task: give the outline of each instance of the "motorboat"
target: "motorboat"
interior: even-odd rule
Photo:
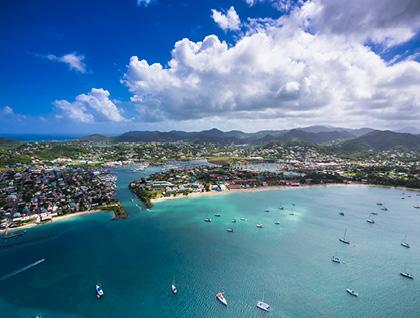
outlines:
[[[174,295],[177,294],[177,290],[174,280],[171,285],[171,290]]]
[[[261,224],[256,224],[256,227],[259,228],[263,228],[263,225]]]
[[[335,263],[341,263],[341,260],[336,256],[332,256],[331,261]]]
[[[347,287],[346,292],[352,296],[357,297],[359,296],[359,293],[352,289],[348,288]]]
[[[204,219],[205,222],[211,222],[211,219],[209,218]]]
[[[102,287],[98,284],[97,283],[95,288],[96,292],[96,295],[98,299],[102,297],[104,294]]]

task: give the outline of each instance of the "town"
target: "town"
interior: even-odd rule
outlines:
[[[5,228],[11,228],[20,226],[30,223],[42,223],[50,221],[54,217],[77,212],[85,211],[111,209],[120,212],[119,203],[113,199],[115,192],[115,176],[108,171],[101,169],[94,170],[67,168],[61,169],[48,167],[28,168],[22,171],[7,170],[0,174],[0,227]]]
[[[102,209],[113,209],[120,218],[128,216],[118,201],[114,200],[116,178],[112,173],[113,168],[123,166],[159,166],[165,168],[160,172],[133,182],[129,186],[145,204],[150,207],[152,199],[196,192],[218,191],[271,186],[298,186],[304,184],[315,184],[353,182],[415,188],[420,189],[420,153],[416,151],[389,150],[385,151],[341,152],[332,147],[310,143],[294,142],[283,143],[273,142],[261,145],[244,145],[208,143],[176,142],[149,142],[145,143],[125,142],[118,143],[98,141],[87,142],[77,140],[58,142],[27,142],[12,144],[1,144],[0,149],[0,219],[2,227],[11,227],[23,225],[29,222],[45,222],[56,216],[82,211]],[[201,160],[208,163],[204,166],[192,167],[183,171],[172,169],[168,162],[175,161],[188,162],[192,160]]]

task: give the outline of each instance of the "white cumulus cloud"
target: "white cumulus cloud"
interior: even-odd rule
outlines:
[[[223,29],[224,31],[231,30],[239,30],[240,28],[240,19],[238,15],[233,6],[231,6],[227,11],[226,13],[213,9],[210,11],[212,11],[212,15],[211,16],[215,23],[219,25],[219,27]]]
[[[85,56],[76,52],[66,54],[62,56],[58,56],[53,54],[49,54],[45,57],[51,61],[54,61],[66,64],[68,65],[70,69],[77,71],[81,73],[86,73],[87,69],[86,68],[86,64],[84,63],[85,57]]]
[[[108,91],[101,88],[92,88],[90,92],[86,94],[79,94],[72,103],[66,100],[56,100],[53,104],[66,116],[73,120],[85,123],[90,123],[98,120],[103,121],[122,122],[127,120],[121,113],[121,111],[114,102],[109,99],[110,94]]]
[[[403,60],[393,64],[386,63],[381,57],[365,44],[366,33],[357,37],[352,34],[323,28],[320,10],[324,10],[317,1],[305,4],[277,21],[269,20],[259,20],[258,30],[247,32],[232,47],[214,35],[209,35],[201,41],[195,42],[185,38],[175,43],[167,67],[157,63],[152,64],[135,56],[131,57],[124,81],[133,95],[131,99],[136,105],[141,117],[146,121],[181,120],[196,120],[220,118],[245,122],[280,123],[290,127],[290,123],[324,123],[355,126],[374,125],[378,127],[391,124],[420,125],[420,63],[413,60]],[[370,23],[376,31],[381,23]],[[385,32],[389,26],[385,22]],[[389,45],[388,37],[384,40]]]

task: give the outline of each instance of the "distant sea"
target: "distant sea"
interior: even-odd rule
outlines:
[[[72,140],[80,138],[83,135],[65,135],[43,134],[0,134],[0,137],[8,138],[25,141],[59,141]]]
[[[39,313],[44,318],[149,317],[166,318],[227,317],[231,318],[260,317],[365,317],[420,317],[420,210],[412,208],[420,202],[419,192],[372,186],[336,186],[240,193],[162,201],[148,212],[127,188],[130,181],[158,170],[150,168],[141,173],[118,168],[117,195],[129,213],[129,219],[112,222],[110,213],[96,213],[29,229],[23,237],[15,240],[0,241],[0,317],[33,317]],[[255,305],[264,296],[273,309],[269,314],[262,313]],[[215,294],[223,289],[229,306],[224,306],[216,300]],[[105,293],[102,299],[95,299],[95,283],[101,283]],[[346,228],[350,246],[337,241]],[[370,212],[378,213],[375,224],[368,224],[366,220]],[[399,273],[405,269],[415,276],[414,280],[403,278]],[[360,294],[359,299],[346,294],[346,288],[353,288]],[[174,279],[179,293],[173,296],[169,287]],[[341,258],[341,265],[330,262],[333,254]],[[405,248],[400,245],[405,236],[412,248]],[[376,202],[382,202],[389,210],[383,212]],[[42,258],[46,261],[34,266],[30,265]],[[213,218],[211,223],[203,222],[206,217]],[[234,227],[233,234],[226,231],[227,227]],[[256,223],[262,223],[264,228],[258,229]],[[346,216],[339,216],[338,211],[343,211]],[[216,212],[221,213],[221,217],[213,217]]]

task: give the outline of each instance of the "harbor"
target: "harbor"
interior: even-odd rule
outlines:
[[[401,190],[360,185],[348,186],[310,187],[298,189],[235,193],[218,196],[207,196],[157,202],[150,213],[134,198],[127,186],[134,176],[132,170],[118,169],[117,196],[130,216],[123,222],[109,222],[109,214],[99,212],[29,229],[26,234],[9,247],[10,242],[1,242],[0,257],[9,261],[0,266],[1,276],[30,264],[33,260],[45,258],[45,262],[1,282],[7,293],[0,291],[0,309],[21,316],[32,316],[38,312],[44,317],[100,317],[137,315],[155,317],[210,317],[226,315],[230,317],[257,317],[263,312],[256,305],[258,301],[269,304],[272,317],[351,316],[355,312],[364,312],[366,317],[378,317],[376,313],[392,316],[413,316],[418,309],[415,296],[418,292],[419,255],[415,252],[420,244],[418,232],[419,214],[411,202],[416,200],[415,191],[405,191],[413,195],[401,201]],[[377,212],[376,223],[373,227],[366,222],[367,211]],[[95,284],[99,284],[105,293],[100,300],[96,297]],[[223,291],[228,306],[222,305],[215,295]],[[338,242],[346,228],[349,245]],[[347,288],[359,294],[357,300],[347,293]],[[340,265],[330,261],[333,255],[340,257]],[[382,202],[389,210],[384,212],[375,202]],[[400,245],[404,239],[411,245],[410,250]],[[411,274],[415,279],[406,279],[399,272]],[[171,282],[176,282],[176,296],[172,292]],[[304,300],[304,305],[296,304],[297,297]],[[234,233],[227,233],[226,228],[234,228]],[[159,304],[159,312],[151,304]],[[345,217],[337,214],[345,210]],[[206,218],[211,218],[211,222],[202,222]],[[262,224],[263,228],[257,228],[255,224]],[[35,295],[43,293],[41,300]]]

